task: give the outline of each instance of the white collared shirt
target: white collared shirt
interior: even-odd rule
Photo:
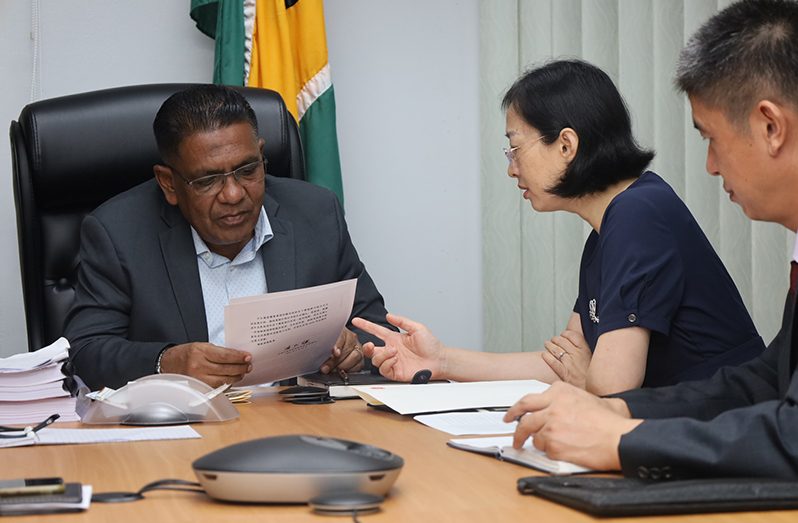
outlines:
[[[791,261],[793,261],[798,262],[798,234],[796,234],[796,239],[795,241],[793,253]]]
[[[225,257],[211,251],[192,226],[191,230],[196,252],[209,336],[209,342],[219,346],[225,347],[224,330],[224,307],[234,298],[258,295],[267,293],[267,285],[262,258],[259,254],[261,247],[273,237],[273,231],[265,211],[262,206],[253,236],[232,261]]]

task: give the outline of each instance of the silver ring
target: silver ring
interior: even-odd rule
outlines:
[[[356,345],[353,349],[353,351],[357,351],[360,355],[361,359],[365,358],[364,357],[364,355],[362,351],[362,346],[360,345]]]
[[[557,361],[562,361],[562,359],[566,353],[565,351],[562,351],[555,357],[559,360]]]

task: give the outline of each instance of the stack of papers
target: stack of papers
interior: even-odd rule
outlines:
[[[37,423],[56,413],[60,415],[59,421],[75,421],[79,419],[75,411],[76,399],[63,387],[65,377],[61,371],[61,366],[68,357],[69,342],[63,337],[49,346],[34,352],[16,354],[6,358],[0,358],[0,425]]]

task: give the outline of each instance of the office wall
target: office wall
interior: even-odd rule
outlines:
[[[449,343],[478,347],[481,341],[481,251],[479,209],[478,94],[478,24],[476,0],[450,1],[331,0],[326,2],[330,59],[338,104],[338,132],[346,195],[347,217],[355,244],[386,299],[389,308],[426,322]],[[69,0],[40,3],[41,97],[50,97],[134,83],[209,81],[214,43],[192,27],[186,0]],[[0,4],[0,121],[5,129],[29,100],[32,74],[31,0],[3,0]],[[0,150],[0,240],[8,247],[0,261],[0,357],[26,349],[11,177],[10,151],[7,143]]]

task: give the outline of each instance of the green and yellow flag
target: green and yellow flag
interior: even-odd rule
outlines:
[[[191,0],[191,17],[202,32],[215,39],[214,82],[229,85],[242,85],[272,89],[280,93],[288,108],[297,121],[304,150],[307,180],[333,190],[343,205],[343,190],[336,132],[334,92],[329,68],[322,0]]]

